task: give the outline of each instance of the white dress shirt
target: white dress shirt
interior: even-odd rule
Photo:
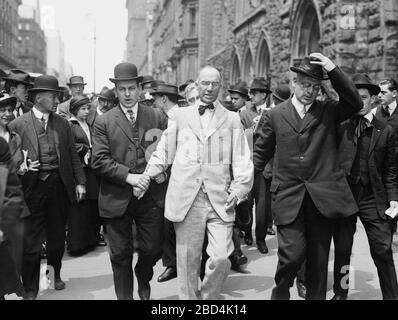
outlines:
[[[390,104],[388,105],[388,109],[390,116],[393,114],[397,107],[397,101],[395,100]]]
[[[41,122],[44,117],[45,125],[45,129],[46,131],[49,117],[49,113],[43,113],[40,111],[34,106],[32,109],[33,112],[37,119],[38,118]]]
[[[302,120],[305,116],[305,115],[310,109],[312,105],[312,103],[309,105],[305,105],[300,102],[296,97],[295,94],[292,99],[292,103],[295,108],[297,112],[301,118]]]
[[[15,118],[19,118],[18,117],[23,115],[22,104],[19,102],[17,102],[17,104],[13,112],[13,113],[15,117]]]
[[[167,115],[169,119],[173,119],[174,118],[177,111],[179,107],[177,106],[179,105],[176,105],[170,109],[167,113]]]
[[[201,124],[203,137],[206,138],[208,134],[208,130],[216,109],[218,107],[216,102],[213,103],[214,107],[214,110],[206,109],[204,114],[201,116],[200,117]],[[198,105],[198,107],[201,105],[206,105],[202,102],[201,101]]]
[[[136,121],[137,121],[138,111],[138,101],[131,109],[133,111],[133,114]],[[128,120],[130,121],[130,115],[128,111],[129,109],[130,111],[130,109],[125,107],[121,104],[120,103],[121,108],[125,115]]]
[[[262,104],[264,105],[256,106],[257,113],[260,113],[258,114],[262,113],[263,110],[268,110],[271,108],[268,108],[266,103]]]

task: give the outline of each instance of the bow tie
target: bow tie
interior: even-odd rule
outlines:
[[[205,111],[206,109],[213,110],[215,109],[214,105],[212,104],[208,105],[200,105],[198,109],[200,117],[201,116],[205,113]]]

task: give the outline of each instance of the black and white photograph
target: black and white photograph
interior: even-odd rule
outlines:
[[[398,300],[398,0],[0,0],[0,301],[0,308],[9,301],[91,301],[146,300],[151,304],[141,305],[147,316],[192,317],[196,315],[252,317],[255,308],[249,301]]]

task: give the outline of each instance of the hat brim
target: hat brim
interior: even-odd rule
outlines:
[[[231,90],[231,89],[227,91],[230,93],[237,93],[247,98],[248,99],[249,99],[249,95],[237,90]]]
[[[104,100],[110,101],[114,100],[114,98],[104,97],[106,96],[99,95],[98,98],[100,98]]]
[[[304,74],[305,75],[309,77],[314,79],[323,81],[325,80],[329,80],[329,78],[327,77],[319,77],[307,71],[297,67],[291,67],[290,70],[296,73]]]
[[[69,87],[73,85],[87,85],[87,83],[67,83],[67,84]]]
[[[272,93],[272,96],[276,98],[281,101],[285,101],[289,99],[291,97],[289,97],[286,99],[282,97],[277,95],[276,93]]]
[[[270,90],[262,88],[253,87],[248,90],[253,91],[258,91],[267,93],[271,94],[273,92]]]
[[[3,100],[0,100],[0,107],[6,105],[11,105],[13,109],[15,109],[17,102],[17,98],[15,97],[10,97]]]
[[[379,86],[371,84],[355,84],[356,88],[359,89],[363,89],[361,88],[368,89],[370,94],[375,96],[379,94],[381,92],[381,88]]]
[[[151,90],[148,92],[152,95],[156,94],[163,95],[170,95],[178,98],[179,99],[185,99],[184,97],[178,94],[176,94],[168,92],[152,90]]]
[[[6,82],[12,82],[25,85],[25,86],[29,86],[32,87],[33,85],[32,83],[21,80],[13,79],[11,79],[7,77],[3,77],[2,80],[4,80]]]
[[[139,83],[142,83],[143,77],[141,76],[137,76],[139,77],[122,78],[109,78],[109,79],[112,83],[116,83],[124,81],[131,81],[135,80]]]
[[[28,90],[28,93],[37,92],[46,92],[44,91],[51,92],[61,93],[63,92],[62,90],[58,90],[46,88],[33,88]]]

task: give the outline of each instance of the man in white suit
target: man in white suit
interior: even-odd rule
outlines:
[[[174,223],[176,233],[178,288],[179,297],[183,300],[191,300],[200,299],[204,300],[217,299],[231,266],[228,258],[233,251],[232,233],[235,216],[234,206],[247,195],[253,184],[253,166],[247,141],[238,115],[225,109],[217,99],[221,86],[221,75],[215,68],[205,67],[200,73],[197,81],[199,90],[200,101],[193,106],[178,109],[174,117],[169,120],[168,128],[163,135],[144,172],[151,177],[156,177],[172,165],[171,175],[166,197],[165,210],[165,217]],[[208,237],[207,253],[210,257],[207,262],[205,276],[199,290],[200,261],[205,233]]]

